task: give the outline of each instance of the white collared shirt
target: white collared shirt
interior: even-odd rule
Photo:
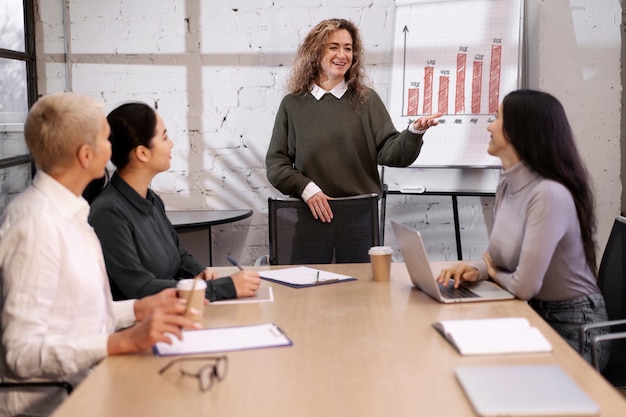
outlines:
[[[3,289],[1,317],[2,321],[2,356],[0,360],[0,376],[3,380],[40,378],[61,379],[76,377],[85,373],[106,355],[108,336],[118,327],[127,326],[134,321],[133,300],[113,303],[101,248],[98,238],[87,221],[89,206],[82,197],[78,197],[51,177],[40,171],[26,190],[12,201],[5,210],[0,228],[0,272]]]
[[[318,101],[327,93],[331,94],[337,98],[337,99],[341,99],[346,92],[348,87],[346,81],[344,79],[330,91],[325,90],[316,84],[312,84],[311,93]]]

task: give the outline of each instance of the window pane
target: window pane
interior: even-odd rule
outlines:
[[[23,123],[4,123],[0,121],[0,158],[5,158],[28,154],[29,152],[24,139],[23,128]]]
[[[3,211],[10,201],[22,191],[30,184],[30,177],[31,173],[30,168],[30,164],[17,166],[4,169],[0,169],[0,212]]]
[[[0,91],[3,91],[0,95],[0,158],[5,158],[28,153],[23,136],[23,126],[27,113],[28,108],[26,82],[26,66],[24,62],[0,58]]]
[[[22,114],[27,112],[28,108],[26,77],[26,62],[0,58],[0,92],[0,113],[18,113]],[[11,116],[0,115],[5,119]]]
[[[0,20],[0,48],[21,52],[25,52],[24,20],[23,7],[23,0],[2,0],[0,3],[0,16],[3,16]]]

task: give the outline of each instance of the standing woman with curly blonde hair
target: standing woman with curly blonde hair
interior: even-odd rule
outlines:
[[[311,30],[298,49],[288,84],[288,93],[283,99],[277,113],[270,145],[266,157],[267,177],[281,193],[302,198],[308,206],[308,213],[300,213],[297,227],[301,230],[315,228],[323,232],[323,225],[331,222],[333,216],[328,199],[371,193],[381,194],[382,186],[377,165],[404,167],[414,162],[421,150],[424,131],[438,123],[437,119],[441,114],[430,115],[418,119],[402,132],[397,131],[382,100],[374,90],[366,86],[363,64],[364,52],[358,29],[351,20],[329,19],[319,23]],[[356,260],[352,255],[343,258],[342,250],[329,239],[329,247],[321,251],[308,250],[303,253],[294,253],[292,263],[326,263],[331,261],[334,253],[336,262],[369,262],[366,248]]]

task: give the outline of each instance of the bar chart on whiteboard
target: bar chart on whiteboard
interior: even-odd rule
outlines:
[[[500,160],[486,153],[489,140],[487,125],[493,121],[501,100],[507,93],[520,87],[523,0],[485,0],[423,1],[397,6],[389,110],[396,127],[401,131],[412,121],[424,115],[443,113],[440,124],[427,132],[421,153],[413,165],[428,167],[488,167],[499,166]]]

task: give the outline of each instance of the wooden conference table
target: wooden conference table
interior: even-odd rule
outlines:
[[[178,233],[207,229],[208,233],[209,266],[213,266],[212,251],[212,243],[211,226],[229,223],[245,219],[249,217],[253,214],[252,210],[247,209],[243,210],[201,210],[179,211],[167,211],[166,215]]]
[[[54,413],[53,417],[142,416],[322,416],[455,416],[476,416],[452,372],[458,366],[505,364],[559,364],[601,407],[601,416],[626,416],[626,400],[597,373],[523,302],[518,300],[442,305],[412,287],[403,263],[392,265],[392,280],[388,283],[372,282],[369,264],[325,265],[315,267],[357,277],[357,281],[299,289],[295,289],[263,281],[263,286],[272,285],[275,302],[215,305],[206,305],[204,322],[207,327],[246,325],[275,322],[291,339],[294,346],[232,352],[228,352],[228,375],[205,393],[199,392],[197,379],[181,376],[175,366],[163,375],[157,373],[173,357],[156,357],[150,352],[106,358],[94,371]],[[554,353],[463,357],[430,325],[437,320],[499,317],[525,316],[552,342]],[[232,273],[234,268],[216,268],[219,272]]]

